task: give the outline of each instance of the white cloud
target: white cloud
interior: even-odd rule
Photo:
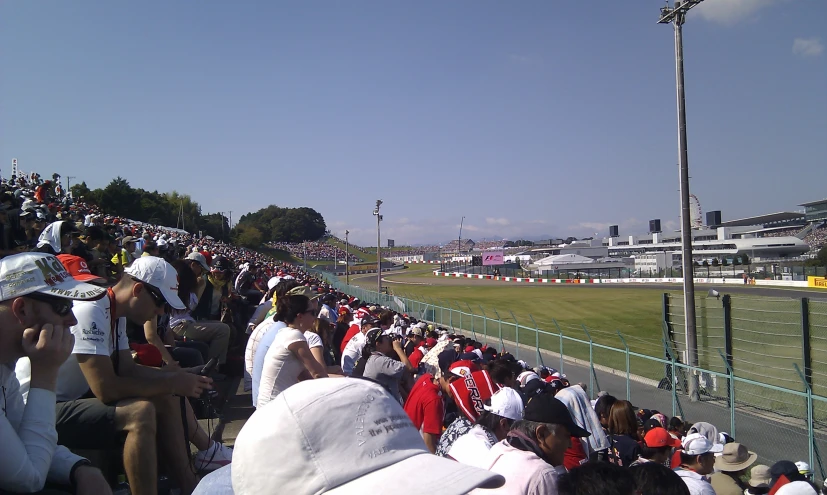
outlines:
[[[813,57],[818,56],[824,51],[824,47],[819,38],[815,37],[809,38],[796,38],[793,43],[792,52],[793,54],[804,57]]]
[[[489,217],[485,219],[487,225],[494,225],[505,226],[510,225],[511,222],[508,219],[504,218],[497,218]]]
[[[706,20],[720,24],[731,25],[744,20],[753,18],[755,13],[761,9],[773,4],[777,0],[707,0],[694,8],[689,14],[695,13]]]

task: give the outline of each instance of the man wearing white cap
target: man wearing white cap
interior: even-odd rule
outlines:
[[[206,477],[196,490],[195,495],[261,495],[318,493],[419,495],[424,494],[457,495],[467,493],[475,488],[500,487],[504,481],[503,476],[432,455],[426,448],[421,436],[399,404],[381,385],[364,380],[319,379],[301,382],[288,388],[267,405],[254,413],[237,436],[235,463]]]
[[[495,443],[504,439],[514,422],[523,419],[523,400],[513,388],[505,387],[494,393],[490,400],[490,405],[483,405],[485,412],[476,420],[476,424],[465,434],[456,439],[449,450],[447,456],[461,463],[481,468],[487,453]]]
[[[77,492],[104,495],[111,492],[101,472],[91,466],[89,461],[58,445],[55,427],[55,390],[59,368],[73,350],[74,338],[68,328],[77,322],[72,312],[72,299],[93,299],[106,293],[103,289],[74,280],[55,257],[45,254],[24,253],[0,259],[0,383],[3,391],[0,418],[0,436],[3,440],[0,450],[0,492],[34,492],[42,490],[47,481],[67,486],[73,485]],[[16,362],[25,359],[30,370],[26,385],[27,396],[24,400],[20,383],[13,370]]]
[[[674,470],[682,479],[687,486],[691,495],[717,495],[706,477],[714,471],[716,459],[714,454],[723,452],[723,445],[713,443],[701,433],[691,433],[682,441],[683,449],[680,453],[681,465]]]
[[[157,469],[159,452],[169,475],[186,494],[198,483],[189,459],[189,451],[183,446],[184,430],[180,397],[199,397],[212,386],[210,378],[179,371],[169,371],[137,365],[133,360],[126,333],[126,319],[142,326],[148,320],[164,313],[167,305],[180,309],[184,306],[177,294],[177,272],[169,263],[155,256],[136,259],[118,283],[97,300],[75,303],[74,310],[78,323],[70,328],[76,340],[72,354],[61,367],[58,375],[56,420],[58,435],[62,444],[79,449],[116,448],[117,432],[126,432],[123,461],[132,494],[157,494]],[[211,441],[206,433],[199,429],[188,403],[185,401],[189,438],[200,450],[196,460],[216,458],[230,462],[222,446]],[[18,363],[18,376],[23,372]]]

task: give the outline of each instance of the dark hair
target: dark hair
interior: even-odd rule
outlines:
[[[630,402],[623,400],[618,400],[612,405],[608,419],[608,429],[611,434],[622,435],[627,435],[637,439],[638,428],[634,408]]]
[[[362,350],[362,353],[351,374],[351,376],[358,377],[362,377],[368,360],[376,349],[378,343],[386,338],[393,338],[390,336],[384,335],[381,329],[373,329],[367,332],[365,345]]]
[[[515,420],[508,419],[491,412],[484,410],[478,417],[475,424],[479,425],[488,430],[489,432],[494,433],[499,427],[500,419],[506,419],[509,430]]]
[[[487,368],[488,372],[496,383],[502,384],[515,377],[511,364],[503,360],[493,360],[488,363]]]
[[[629,471],[636,481],[637,489],[639,493],[647,495],[690,495],[690,491],[682,479],[672,470],[663,465],[652,462],[632,466]]]
[[[378,317],[380,325],[385,326],[392,326],[393,322],[394,313],[389,310],[384,310],[379,313]]]
[[[614,404],[617,400],[614,396],[606,394],[607,395],[600,396],[597,400],[594,407],[595,412],[599,418],[604,417],[608,420],[611,409]]]
[[[178,295],[182,302],[189,308],[190,294],[193,293],[197,284],[197,278],[194,273],[185,260],[178,259],[172,262],[171,264],[175,269],[178,275]]]
[[[308,311],[310,307],[310,300],[306,296],[300,295],[285,295],[277,298],[276,305],[276,312],[274,316],[274,321],[282,321],[288,324],[292,323],[300,315]]]
[[[684,424],[683,420],[679,416],[675,416],[670,418],[668,422],[667,429],[671,431],[680,431],[682,432]]]
[[[659,454],[671,452],[672,448],[671,446],[657,447],[651,447],[647,446],[644,441],[640,447],[640,457],[643,457],[645,459],[651,459]]]
[[[104,231],[100,227],[96,226],[90,226],[86,228],[85,233],[86,237],[91,241],[103,241],[106,235]]]
[[[636,481],[628,469],[606,462],[591,462],[579,466],[559,476],[557,483],[557,494],[562,495],[634,495],[636,491]]]

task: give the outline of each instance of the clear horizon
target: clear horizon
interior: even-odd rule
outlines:
[[[24,171],[71,176],[95,189],[121,175],[134,187],[190,194],[206,213],[232,211],[233,220],[271,204],[316,208],[334,234],[364,246],[376,245],[375,199],[383,199],[382,245],[390,237],[397,245],[428,244],[456,239],[464,215],[463,239],[606,236],[609,225],[619,224],[621,235],[645,233],[650,219],[660,218],[665,229],[677,229],[679,215],[673,29],[656,23],[662,1],[635,2],[610,10],[605,4],[530,1],[517,4],[462,0],[448,4],[432,1],[405,4],[370,1],[355,5],[252,2],[239,4],[7,2],[0,6],[0,106],[0,174],[8,178],[13,157]],[[705,211],[722,210],[724,220],[799,209],[799,203],[824,199],[827,176],[827,28],[827,2],[815,0],[708,0],[692,11],[684,27],[690,187]]]

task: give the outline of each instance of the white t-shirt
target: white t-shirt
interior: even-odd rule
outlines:
[[[261,408],[289,387],[297,383],[299,374],[304,370],[304,364],[287,347],[296,342],[308,342],[301,332],[289,327],[283,329],[277,334],[273,343],[267,351],[264,362],[259,389],[257,408]]]
[[[341,364],[344,375],[351,375],[356,363],[361,356],[366,340],[365,334],[361,332],[356,333],[346,345],[342,355]]]
[[[56,393],[57,401],[66,401],[78,399],[87,393],[90,387],[79,366],[76,354],[91,355],[112,356],[115,352],[117,339],[117,350],[129,350],[129,342],[126,333],[126,318],[122,317],[118,319],[115,332],[111,331],[110,298],[106,296],[95,301],[75,301],[73,305],[73,311],[78,323],[70,328],[75,338],[74,347],[72,353],[59,370]]]
[[[304,331],[304,337],[306,338],[309,348],[321,347],[322,349],[324,346],[321,337],[317,334],[311,331]]]
[[[457,438],[448,450],[447,455],[460,463],[476,467],[482,467],[493,444],[481,425],[474,425],[467,433]]]
[[[249,391],[252,387],[252,378],[256,352],[260,341],[267,331],[274,326],[276,322],[272,318],[268,318],[256,326],[249,336],[245,349],[245,375],[244,377],[245,391]]]

